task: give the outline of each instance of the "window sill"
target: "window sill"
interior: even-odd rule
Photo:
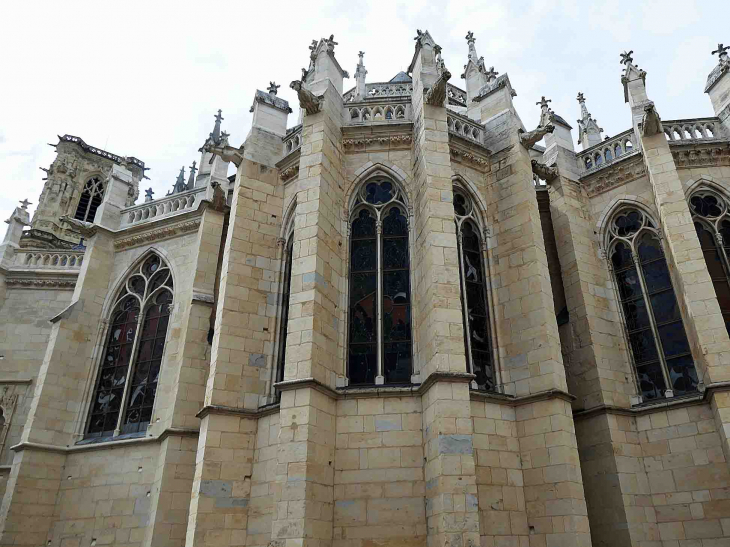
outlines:
[[[141,432],[129,433],[116,436],[90,437],[79,441],[75,443],[75,446],[80,446],[113,442],[134,439],[144,438],[147,432],[143,431]]]

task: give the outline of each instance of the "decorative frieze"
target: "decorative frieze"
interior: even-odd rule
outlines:
[[[116,250],[120,250],[146,244],[180,235],[197,230],[200,225],[200,219],[196,219],[191,221],[165,227],[158,228],[128,237],[116,240],[114,244]]]
[[[614,168],[601,171],[599,175],[590,179],[581,181],[582,186],[586,189],[587,195],[590,197],[600,194],[627,183],[646,175],[646,170],[642,158],[638,156],[639,160],[616,165]]]
[[[8,287],[14,288],[37,289],[73,289],[76,284],[76,278],[64,279],[49,279],[27,278],[22,278],[8,277],[5,282]]]
[[[281,171],[280,178],[282,181],[286,181],[298,175],[299,171],[299,164],[295,164]]]
[[[342,141],[343,147],[370,146],[368,145],[410,145],[412,139],[412,135],[392,135],[390,136],[368,137],[363,137],[344,139]]]
[[[456,146],[451,142],[449,142],[450,155],[453,160],[470,163],[482,169],[486,170],[489,165],[489,161],[486,159],[465,149]]]
[[[717,146],[702,148],[693,148],[682,150],[672,150],[672,155],[677,167],[703,167],[712,166],[716,167],[723,166],[730,166],[730,149],[726,145],[722,146]]]

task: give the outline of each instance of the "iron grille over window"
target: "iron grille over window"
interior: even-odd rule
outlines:
[[[730,265],[730,215],[728,202],[717,194],[707,190],[702,190],[693,194],[690,200],[690,208],[693,214],[694,223],[703,253],[728,333],[730,333],[730,283],[729,279]]]
[[[172,300],[173,283],[169,267],[158,255],[152,254],[128,277],[112,310],[109,331],[90,410],[87,437],[102,437],[144,431],[151,420],[163,354]]]
[[[357,193],[350,218],[351,226],[349,326],[349,384],[410,383],[412,371],[412,352],[408,210],[402,192],[388,179],[373,179],[364,184]]]
[[[490,332],[489,309],[485,271],[486,272],[482,240],[474,204],[466,192],[455,186],[453,192],[453,201],[458,244],[462,308],[463,312],[465,349],[469,371],[476,375],[476,383],[481,390],[495,390],[495,383]]]
[[[93,222],[97,209],[102,201],[104,193],[104,185],[99,177],[93,177],[86,182],[79,201],[74,218],[78,220],[89,222]]]
[[[640,392],[645,400],[649,400],[697,391],[698,379],[656,225],[643,213],[636,209],[624,209],[615,215],[609,227],[609,249],[610,263],[615,277],[626,330],[635,365]]]

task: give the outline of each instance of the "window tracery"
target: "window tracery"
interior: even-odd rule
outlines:
[[[464,330],[465,351],[469,371],[476,375],[476,382],[479,389],[486,390],[495,390],[496,384],[490,330],[488,290],[481,232],[474,203],[467,193],[456,185],[453,189],[453,200],[457,238]]]
[[[713,285],[728,333],[730,333],[730,224],[730,202],[718,194],[704,188],[694,193],[690,199],[690,207],[700,244]]]
[[[405,197],[400,189],[388,179],[379,178],[367,181],[357,192],[350,219],[351,246],[350,251],[349,352],[349,378],[351,384],[394,383],[410,383],[412,371],[412,353],[409,232],[408,213]]]
[[[169,266],[156,254],[151,254],[128,276],[112,310],[109,329],[90,409],[86,437],[102,437],[144,431],[151,421],[173,296],[173,283]]]
[[[86,182],[80,197],[74,217],[77,220],[88,222],[93,222],[97,210],[103,199],[105,189],[103,183],[99,177],[93,177]]]
[[[637,208],[627,208],[618,212],[609,224],[609,262],[617,285],[618,295],[641,395],[644,400],[649,400],[680,395],[696,391],[698,379],[660,239],[660,234],[653,220]]]

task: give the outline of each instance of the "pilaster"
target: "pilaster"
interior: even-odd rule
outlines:
[[[47,541],[66,455],[52,451],[53,447],[63,447],[73,444],[79,426],[78,421],[86,418],[78,412],[83,406],[86,386],[95,364],[95,342],[98,338],[101,321],[102,306],[108,293],[114,252],[113,235],[99,228],[90,238],[71,304],[54,319],[46,353],[37,378],[28,416],[21,438],[22,449],[15,454],[12,470],[0,512],[0,545],[26,545],[35,547]]]

